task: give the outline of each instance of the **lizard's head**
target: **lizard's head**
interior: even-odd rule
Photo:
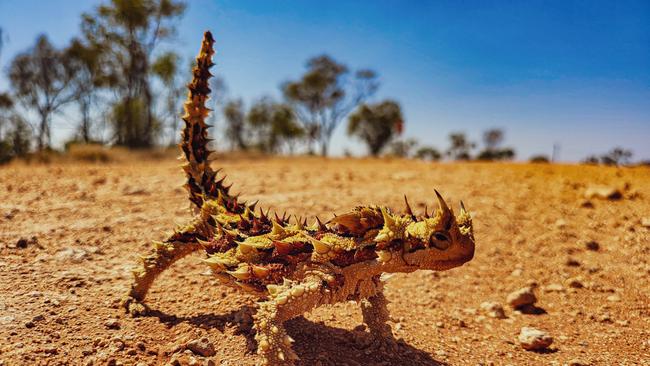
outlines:
[[[397,215],[390,213],[387,209],[382,208],[384,224],[374,239],[377,244],[378,261],[383,262],[387,268],[395,268],[399,271],[409,271],[415,269],[445,270],[459,266],[473,258],[475,247],[472,220],[461,201],[460,214],[456,217],[436,190],[439,208],[430,218],[428,214],[417,218],[412,212],[407,201],[407,215]]]

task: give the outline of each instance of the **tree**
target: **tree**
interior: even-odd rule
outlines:
[[[511,148],[499,148],[504,139],[504,132],[500,129],[491,129],[484,132],[483,137],[483,141],[486,148],[478,154],[477,159],[480,160],[509,160],[515,157],[515,151]]]
[[[605,165],[615,165],[617,166],[622,165],[626,165],[630,163],[630,160],[633,155],[632,151],[625,149],[621,147],[615,147],[606,154],[602,155],[600,158],[601,163]]]
[[[475,143],[469,141],[464,133],[461,132],[451,133],[449,137],[451,144],[450,148],[447,151],[447,155],[456,160],[468,160],[471,158],[470,155],[471,150],[475,147]]]
[[[81,119],[78,128],[79,139],[85,143],[89,143],[93,141],[91,130],[92,131],[91,108],[95,103],[98,91],[106,82],[100,70],[100,51],[91,45],[86,45],[80,39],[74,38],[65,51],[65,56],[69,63],[73,75],[71,88],[72,87],[76,96],[75,101],[78,106]]]
[[[254,134],[257,148],[266,153],[276,153],[281,147],[283,143],[287,143],[291,152],[292,151],[294,142],[303,135],[303,130],[297,123],[294,112],[291,107],[285,104],[277,103],[267,97],[259,100],[252,105],[248,113],[247,120],[250,126],[250,131]]]
[[[321,155],[326,156],[332,134],[343,118],[359,104],[375,93],[378,87],[377,76],[375,72],[370,70],[360,70],[355,73],[352,82],[348,82],[349,69],[346,65],[339,63],[327,55],[322,55],[311,59],[307,63],[307,72],[298,80],[285,83],[282,88],[286,100],[292,104],[303,127],[307,134],[309,152],[313,152],[312,145],[315,141],[320,143]]]
[[[14,102],[10,95],[6,93],[0,93],[0,163],[5,163],[18,156],[24,156],[29,151],[30,133],[29,127],[25,121],[14,109]]]
[[[386,100],[376,104],[362,104],[354,113],[349,116],[348,135],[357,137],[367,145],[370,155],[377,156],[386,145],[397,135],[401,134],[403,127],[403,119],[400,105],[396,102],[391,100]]]
[[[77,98],[74,89],[70,87],[74,76],[74,72],[68,60],[62,52],[54,48],[45,35],[41,35],[37,38],[35,46],[27,51],[19,54],[12,60],[9,70],[9,76],[15,96],[25,108],[32,110],[40,117],[33,124],[38,132],[37,137],[37,146],[40,151],[49,146],[51,139],[51,117],[61,109],[61,107]]]
[[[111,0],[107,3],[98,6],[93,14],[84,13],[82,17],[82,32],[88,44],[101,50],[101,63],[110,87],[117,93],[117,99],[113,105],[115,139],[117,143],[131,147],[147,147],[153,145],[155,134],[159,129],[159,122],[153,114],[154,97],[151,87],[152,65],[156,63],[154,59],[154,51],[161,42],[170,39],[175,33],[174,20],[183,14],[186,6],[183,2],[171,0]]]
[[[161,118],[164,124],[165,119],[170,132],[170,139],[169,146],[175,145],[178,134],[177,132],[181,117],[182,109],[181,104],[182,98],[182,94],[185,89],[177,77],[179,69],[180,58],[175,52],[166,52],[157,58],[152,66],[152,73],[158,77],[162,82],[165,88],[164,92],[165,96],[163,104],[164,115]]]
[[[532,163],[549,163],[550,161],[549,157],[547,155],[539,154],[540,155],[535,155],[530,157],[529,161]]]
[[[412,151],[418,144],[417,140],[411,138],[407,139],[399,140],[395,141],[390,144],[390,150],[389,154],[396,157],[407,158],[411,156]]]
[[[440,160],[442,156],[440,152],[436,149],[433,147],[428,146],[425,146],[418,148],[416,152],[415,153],[415,157],[418,159],[425,160],[436,161]]]
[[[231,100],[226,103],[223,109],[226,124],[225,135],[226,139],[230,142],[231,150],[239,149],[240,150],[245,150],[248,148],[247,139],[246,117],[245,115],[243,103],[241,100]]]

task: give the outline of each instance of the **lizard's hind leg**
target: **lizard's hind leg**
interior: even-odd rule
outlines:
[[[134,316],[141,315],[145,313],[147,309],[142,302],[156,277],[175,262],[197,250],[202,249],[202,245],[195,239],[188,241],[172,240],[179,234],[175,234],[171,238],[164,242],[154,242],[154,252],[142,258],[142,267],[133,271],[134,279],[127,297],[123,300],[123,304],[128,313]]]

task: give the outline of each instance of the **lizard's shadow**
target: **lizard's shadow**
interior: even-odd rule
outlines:
[[[400,340],[397,344],[397,351],[392,351],[371,345],[369,333],[358,330],[348,330],[329,326],[321,322],[314,323],[302,317],[298,317],[285,323],[289,335],[296,340],[293,347],[301,359],[298,365],[312,365],[318,363],[322,365],[405,365],[440,366],[449,364],[433,359],[431,355]],[[235,327],[235,333],[243,335],[246,339],[249,352],[254,353],[257,346],[252,328],[252,320],[251,315],[255,310],[255,306],[245,306],[240,309],[223,314],[203,314],[185,317],[179,317],[156,310],[150,310],[146,315],[156,317],[168,326],[172,327],[180,323],[188,323],[204,329],[217,329],[222,333],[226,327]]]

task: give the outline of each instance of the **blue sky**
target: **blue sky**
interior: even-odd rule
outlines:
[[[403,105],[406,123],[405,135],[442,149],[447,147],[447,135],[453,131],[463,131],[478,142],[483,130],[493,127],[506,129],[506,145],[515,146],[520,160],[539,153],[550,154],[554,143],[561,144],[560,160],[577,161],[592,153],[602,153],[618,145],[632,149],[637,159],[650,159],[650,1],[452,1],[444,2],[422,1],[220,1],[194,0],[179,23],[179,34],[174,42],[160,48],[174,48],[189,60],[196,52],[202,32],[208,28],[214,32],[218,51],[215,71],[225,79],[232,97],[242,97],[248,103],[263,95],[279,96],[279,83],[300,76],[307,58],[325,52],[354,69],[369,67],[379,71],[382,86],[374,101],[393,97]],[[99,2],[64,0],[47,2],[31,0],[0,0],[0,24],[9,38],[0,58],[3,71],[14,54],[31,46],[37,34],[46,32],[56,45],[64,45],[78,30],[80,14],[93,8]],[[340,153],[346,148],[358,152],[364,151],[360,143],[345,136],[345,126],[339,126],[333,142],[333,153]],[[69,123],[59,120],[57,137],[62,140],[73,128]],[[0,91],[8,87],[3,74],[0,78]]]

